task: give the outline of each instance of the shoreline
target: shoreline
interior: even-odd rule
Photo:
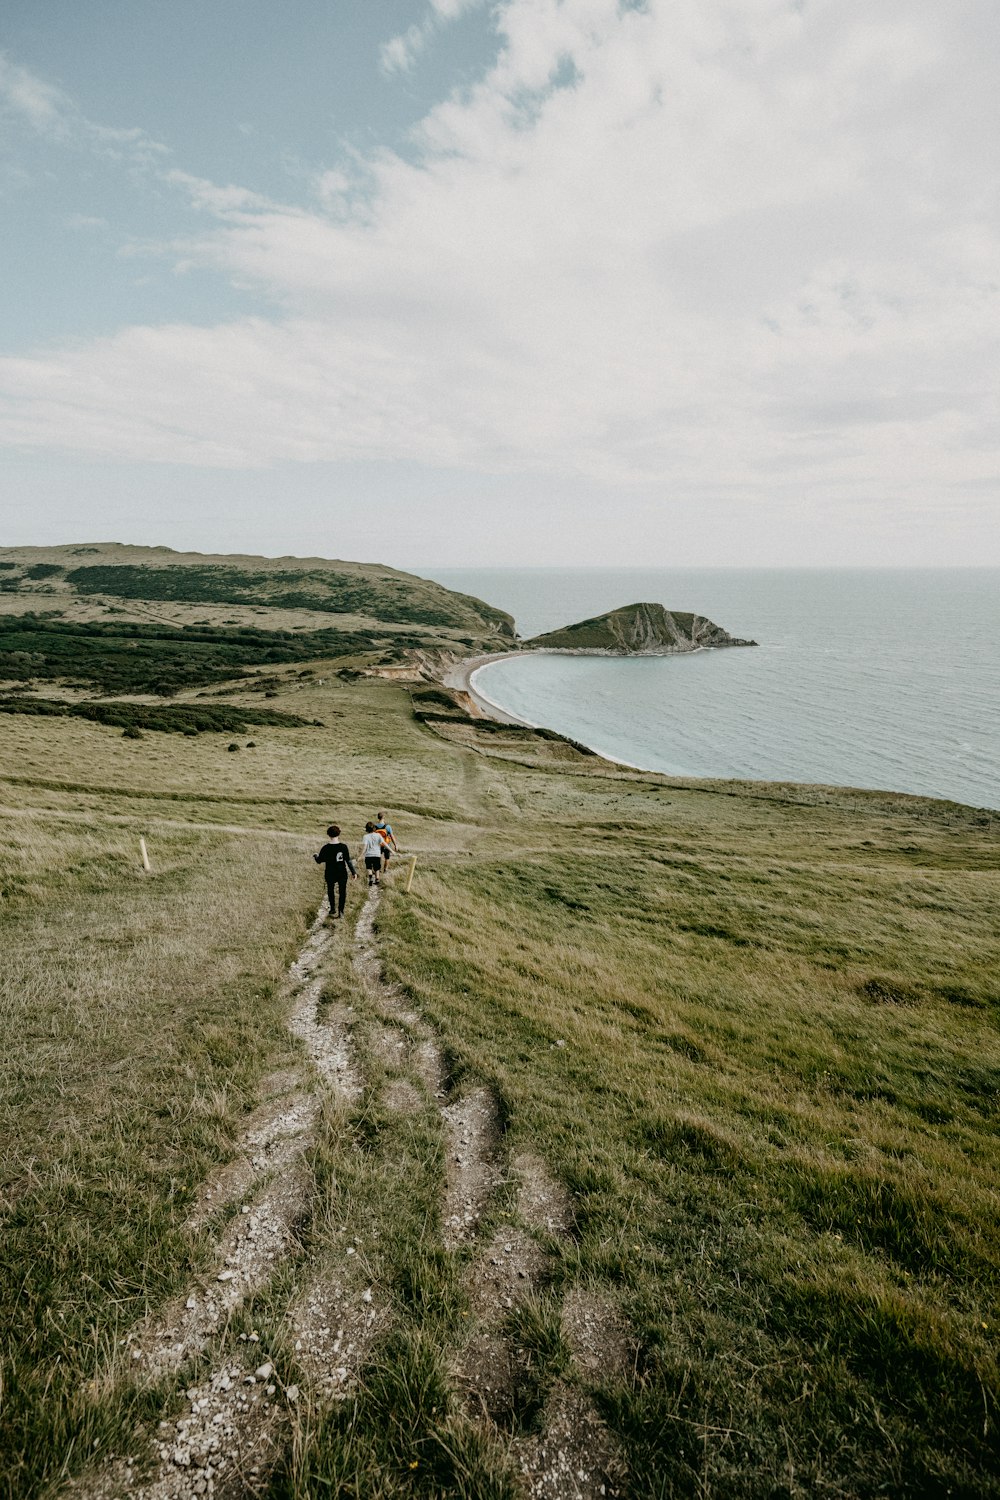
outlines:
[[[497,653],[466,659],[455,664],[442,674],[442,684],[467,695],[482,712],[499,722],[535,729],[548,728],[554,733],[563,733],[552,726],[544,726],[515,714],[488,696],[474,681],[484,667],[497,662],[524,657],[530,653],[518,651]],[[603,751],[588,743],[587,748],[601,760],[649,775],[663,774]],[[537,651],[535,655],[575,654],[579,653]]]
[[[523,650],[491,653],[464,659],[445,669],[441,675],[442,685],[467,696],[481,713],[500,722],[532,728],[539,726],[507,710],[476,689],[473,679],[480,669],[490,664],[523,656]]]
[[[547,729],[586,747],[602,761],[644,774],[686,780],[722,780],[736,783],[757,782],[767,785],[819,786],[935,802],[950,802],[986,814],[991,818],[1000,812],[1000,803],[985,802],[954,794],[846,781],[801,780],[787,775],[747,775],[709,776],[704,773],[664,770],[633,762],[602,750],[599,746],[554,726],[535,722],[517,714],[492,699],[475,681],[480,670],[493,663],[533,655],[606,655],[610,657],[612,653],[538,649],[534,651],[505,651],[464,659],[454,664],[441,675],[441,683],[465,695],[479,713],[498,722],[534,729]],[[665,655],[686,655],[723,648],[701,646],[688,653],[661,653]]]

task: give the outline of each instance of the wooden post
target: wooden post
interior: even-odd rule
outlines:
[[[151,867],[147,851],[146,843],[144,837],[140,836],[139,842],[143,868],[146,873],[151,873]]]
[[[412,883],[417,860],[417,856],[413,855],[410,860],[409,870],[404,890],[405,893],[409,893],[411,888]]]

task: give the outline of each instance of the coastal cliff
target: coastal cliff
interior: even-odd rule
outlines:
[[[736,638],[707,618],[690,612],[669,611],[659,603],[641,602],[622,607],[560,629],[535,636],[524,643],[527,649],[576,654],[625,656],[674,654],[712,647],[745,646],[757,645],[755,641]]]

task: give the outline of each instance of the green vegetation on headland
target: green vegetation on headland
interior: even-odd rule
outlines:
[[[526,642],[527,647],[537,649],[611,653],[623,655],[672,653],[710,647],[755,645],[753,641],[737,639],[703,616],[689,612],[669,611],[659,603],[637,603],[618,608],[560,629],[538,635]]]
[[[3,1052],[0,1201],[0,1497],[31,1500],[109,1450],[143,1459],[165,1409],[255,1332],[285,1387],[298,1386],[274,1475],[257,1486],[271,1500],[331,1496],[513,1498],[519,1485],[506,1443],[530,1437],[560,1384],[592,1398],[626,1459],[630,1496],[739,1500],[1000,1495],[996,1337],[1000,1316],[1000,829],[992,815],[947,802],[831,788],[673,780],[614,767],[558,738],[464,719],[453,693],[331,673],[304,676],[284,660],[270,665],[277,710],[311,722],[267,735],[252,755],[227,755],[214,736],[124,739],[118,729],[70,716],[10,715],[0,736],[0,1046]],[[312,1203],[287,1261],[200,1357],[152,1387],[130,1380],[120,1341],[149,1308],[160,1308],[213,1268],[211,1231],[183,1228],[208,1173],[233,1157],[254,1110],[287,1079],[310,1088],[300,1047],[287,1033],[279,982],[321,894],[312,854],[335,816],[354,848],[365,819],[383,805],[418,871],[409,897],[392,874],[378,916],[378,947],[410,1013],[435,1023],[448,1068],[432,1089],[419,1080],[420,1035],[399,1016],[389,1039],[368,986],[353,973],[344,923],[324,985],[329,1013],[350,1018],[365,1089],[354,1104],[328,1098],[305,1171]],[[572,1230],[539,1240],[549,1265],[538,1297],[509,1320],[523,1366],[515,1409],[491,1423],[463,1407],[454,1370],[482,1332],[482,1308],[468,1290],[476,1247],[445,1248],[441,1203],[449,1165],[440,1102],[484,1083],[500,1101],[500,1162],[539,1157],[571,1196]],[[286,1310],[323,1276],[382,1308],[357,1386],[324,1414],[314,1407]],[[615,1308],[636,1343],[628,1360],[608,1368],[569,1361],[559,1311],[581,1296]],[[508,1181],[491,1196],[485,1234],[520,1232]],[[138,834],[148,840],[154,875],[139,873]],[[406,1083],[408,1111],[390,1104]]]
[[[430,584],[415,597],[408,578],[387,576],[376,581],[335,574],[292,569],[278,574],[217,566],[162,566],[154,568],[132,565],[95,565],[76,568],[66,574],[67,582],[82,594],[106,594],[126,599],[191,601],[200,603],[265,604],[269,607],[372,616],[390,622],[461,628],[503,625],[505,635],[510,625],[509,617],[468,596],[448,595],[448,590]]]
[[[288,559],[190,559],[165,549],[105,546],[43,549],[7,549],[0,578],[0,683],[61,682],[106,693],[151,693],[168,696],[189,688],[228,681],[264,667],[316,659],[359,658],[372,667],[401,661],[414,650],[461,655],[509,647],[515,638],[512,617],[475,598],[451,592],[439,584],[375,565]],[[343,623],[327,624],[322,616],[342,616]]]
[[[60,598],[107,596],[123,601],[205,603],[363,616],[385,624],[419,625],[463,633],[479,640],[513,640],[514,628],[512,617],[479,599],[452,591],[433,581],[379,565],[318,559],[212,558],[157,548],[85,545],[80,547],[5,549],[4,570],[23,569],[17,578],[5,582],[6,587],[20,588],[22,582],[60,579]],[[41,551],[43,559],[31,561]]]
[[[86,623],[42,618],[36,615],[0,615],[0,681],[61,681],[110,693],[153,693],[167,697],[187,688],[229,681],[254,669],[311,660],[373,654],[379,659],[422,644],[419,636],[380,637],[372,632],[327,630],[297,633],[241,627],[235,629],[192,626],[177,628],[110,619]]]

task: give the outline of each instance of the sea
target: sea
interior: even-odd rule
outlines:
[[[451,588],[475,595],[511,613],[523,638],[634,602],[648,601],[705,615],[733,635],[757,640],[757,648],[707,650],[669,657],[624,659],[530,655],[487,665],[475,675],[476,692],[522,719],[561,732],[618,761],[671,775],[808,782],[917,793],[1000,810],[1000,569],[834,570],[450,569],[420,571]]]

